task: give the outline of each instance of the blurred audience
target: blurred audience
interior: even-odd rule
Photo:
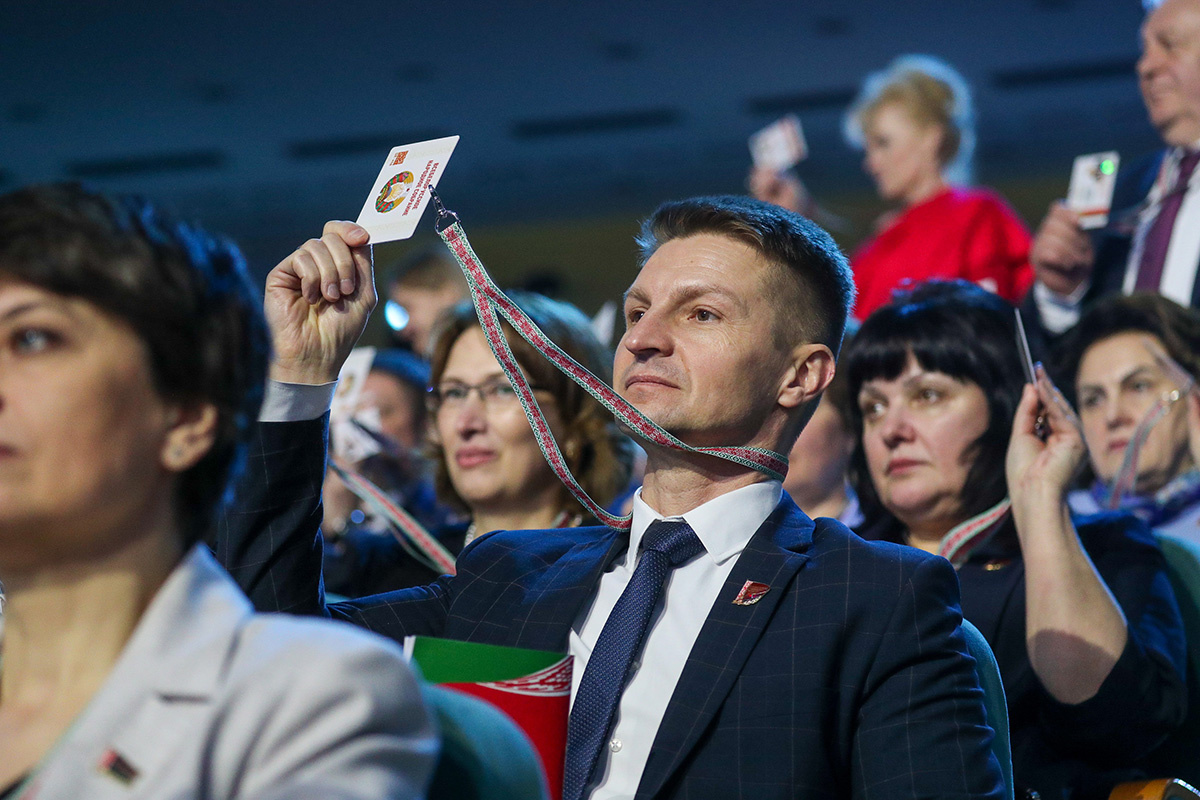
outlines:
[[[387,283],[386,292],[388,300],[385,312],[389,328],[399,343],[409,347],[423,358],[428,358],[431,334],[440,315],[450,307],[470,297],[469,289],[460,268],[443,246],[439,245],[412,253],[398,265]]]
[[[1141,30],[1141,55],[1137,63],[1137,77],[1149,118],[1161,137],[1166,148],[1147,157],[1124,162],[1119,170],[1107,227],[1089,233],[1080,228],[1078,215],[1060,201],[1053,204],[1037,231],[1030,256],[1037,279],[1023,309],[1032,336],[1050,341],[1078,321],[1082,309],[1106,295],[1139,291],[1158,292],[1183,305],[1200,306],[1200,237],[1193,234],[1200,225],[1200,185],[1194,171],[1200,156],[1200,0],[1167,0],[1145,4],[1149,9]]]
[[[359,397],[359,416],[366,412],[378,417],[378,430],[370,431],[383,450],[355,464],[339,464],[370,480],[425,528],[435,532],[452,522],[455,516],[437,501],[432,481],[432,466],[423,451],[428,435],[427,393],[429,366],[423,359],[406,350],[388,349],[377,351]],[[395,545],[388,522],[372,512],[332,469],[327,470],[323,493],[325,545],[323,567],[327,591],[350,597],[376,593],[411,584],[407,573],[411,559],[396,560],[389,557]],[[384,554],[375,553],[382,547]]]
[[[869,76],[846,119],[847,138],[866,152],[864,165],[882,199],[899,207],[880,219],[875,235],[856,250],[851,259],[858,294],[854,316],[861,320],[890,300],[894,289],[931,278],[970,280],[1012,302],[1020,302],[1033,280],[1028,260],[1030,237],[1022,222],[998,195],[986,189],[968,188],[974,142],[974,124],[969,91],[962,77],[944,62],[928,56],[909,56],[896,59],[886,70]],[[806,191],[796,176],[758,171],[751,173],[750,187],[754,196],[806,214]]]
[[[259,412],[267,373],[268,331],[237,248],[192,227],[170,221],[142,200],[108,199],[73,184],[24,189],[0,197],[0,576],[6,592],[0,690],[0,795],[68,798],[127,795],[182,798],[418,798],[433,766],[436,739],[413,676],[396,645],[339,625],[253,612],[249,602],[200,541],[209,531]],[[298,327],[273,331],[279,355],[299,352],[286,339],[313,333],[320,313],[305,312]],[[309,308],[292,273],[268,291],[268,301]],[[336,339],[341,320],[325,317],[326,342]],[[357,292],[369,292],[370,274],[359,274]]]
[[[1159,295],[1136,294],[1105,298],[1088,309],[1060,343],[1060,370],[1079,411],[1095,481],[1090,489],[1073,492],[1069,499],[1076,512],[1088,513],[1110,508],[1128,509],[1159,531],[1200,542],[1200,398],[1189,386],[1200,373],[1200,314]],[[1124,468],[1128,473],[1127,486],[1117,488],[1113,483]],[[1152,424],[1141,443],[1135,434],[1144,423]],[[1172,374],[1177,365],[1183,374]]]
[[[596,524],[556,477],[541,452],[517,395],[489,348],[472,304],[468,300],[451,308],[436,325],[431,346],[431,451],[438,497],[444,505],[467,516],[465,523],[444,525],[432,533],[455,555],[476,536],[497,529],[539,529]],[[504,323],[505,335],[529,381],[572,472],[589,495],[603,506],[614,499],[628,484],[634,459],[634,444],[618,430],[609,413]],[[603,380],[611,381],[610,359],[592,332],[587,318],[571,305],[527,292],[511,291],[508,296],[564,351]],[[434,570],[410,557],[395,540],[375,538],[367,551],[358,535],[358,569],[381,576],[379,591],[427,584],[437,576]]]
[[[848,394],[845,373],[839,370],[825,391],[817,407],[789,454],[789,466],[782,487],[809,517],[832,517],[853,529],[863,521],[857,497],[848,481],[848,467],[856,438],[850,408],[852,401]],[[850,322],[842,345],[843,351],[848,347],[857,326]]]
[[[866,319],[844,359],[859,440],[850,468],[866,518],[862,536],[902,543],[947,556],[958,567],[963,614],[983,632],[997,657],[1008,701],[1016,783],[1047,798],[1106,796],[1113,783],[1136,777],[1145,758],[1183,719],[1186,704],[1184,632],[1162,555],[1146,525],[1128,514],[1073,521],[1065,502],[1069,482],[1086,455],[1078,420],[1042,370],[1036,387],[1023,385],[1012,310],[1000,299],[966,282],[933,282],[901,296]],[[1040,413],[1049,429],[1044,442],[1035,431]]]

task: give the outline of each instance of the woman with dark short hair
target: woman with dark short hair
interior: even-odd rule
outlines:
[[[1074,509],[1084,514],[1115,507],[1133,512],[1159,532],[1200,543],[1200,397],[1185,384],[1200,375],[1200,314],[1155,293],[1110,297],[1089,308],[1056,348],[1060,373],[1080,414],[1094,482],[1089,488],[1073,492],[1069,499]],[[1152,414],[1158,417],[1137,449],[1136,460],[1125,467],[1126,456],[1143,421]],[[1129,486],[1113,487],[1123,467],[1132,473],[1121,478]],[[1177,365],[1184,374],[1172,374]],[[1121,496],[1113,498],[1114,487]]]
[[[191,226],[172,222],[142,200],[105,198],[75,184],[30,188],[0,196],[0,577],[6,591],[0,688],[0,797],[87,798],[122,793],[143,798],[405,798],[422,796],[437,745],[413,676],[395,645],[331,623],[254,613],[247,599],[199,541],[209,532],[260,409],[268,362],[268,329],[237,249]]]
[[[1085,454],[1076,416],[1042,371],[1036,388],[1025,385],[1012,308],[995,296],[962,281],[930,283],[898,297],[866,319],[839,367],[847,372],[858,441],[850,469],[866,517],[863,538],[895,541],[947,556],[958,569],[964,617],[981,630],[995,652],[1007,695],[1016,783],[1048,798],[1105,796],[1114,783],[1136,777],[1150,752],[1182,721],[1186,706],[1184,633],[1162,556],[1150,531],[1132,516],[1114,515],[1073,522],[1065,502],[1068,486]]]

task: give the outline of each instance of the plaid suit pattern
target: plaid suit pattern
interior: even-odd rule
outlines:
[[[992,756],[981,691],[959,624],[957,577],[947,562],[905,547],[863,541],[834,520],[811,521],[786,497],[748,543],[707,617],[661,724],[636,798],[704,799],[822,797],[887,798],[1003,796],[999,769]],[[497,533],[478,538],[458,558],[459,575],[422,587],[329,606],[327,612],[396,639],[412,633],[565,652],[572,623],[592,598],[602,570],[627,547],[627,537],[606,527]],[[275,584],[319,585],[305,559],[267,557]],[[757,604],[743,607],[732,602],[747,579],[772,587]],[[228,552],[256,552],[234,542]],[[279,570],[300,568],[310,571],[283,575]]]

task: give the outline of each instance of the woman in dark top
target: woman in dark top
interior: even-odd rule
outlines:
[[[1012,308],[997,297],[965,282],[934,282],[899,297],[866,320],[841,366],[848,374],[859,441],[850,467],[865,515],[864,538],[893,540],[945,555],[958,567],[964,616],[980,629],[997,655],[1009,705],[1016,785],[1038,791],[1043,798],[1105,796],[1113,783],[1136,776],[1147,756],[1184,717],[1184,633],[1161,555],[1148,528],[1129,515],[1110,515],[1074,523],[1065,503],[1068,484],[1086,455],[1076,416],[1042,372],[1036,388],[1024,385]],[[1037,435],[1040,415],[1047,429],[1045,441]]]
[[[455,555],[476,536],[497,529],[539,529],[594,524],[548,466],[513,388],[489,348],[472,305],[466,301],[452,308],[437,324],[432,345],[429,401],[435,481],[439,502],[466,515],[468,521],[432,532]],[[610,414],[593,398],[551,364],[504,322],[506,338],[529,381],[572,473],[590,496],[604,506],[629,484],[635,448],[630,440],[619,432]],[[604,381],[611,381],[611,359],[591,330],[588,320],[576,307],[529,292],[513,291],[508,295],[561,349]],[[357,573],[367,576],[374,592],[428,584],[439,573],[408,555],[394,539],[359,533],[340,542],[345,558],[354,561]]]

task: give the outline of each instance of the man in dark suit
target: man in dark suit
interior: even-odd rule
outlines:
[[[1090,236],[1080,228],[1078,215],[1060,202],[1054,204],[1038,229],[1030,255],[1037,280],[1022,309],[1025,317],[1045,344],[1077,322],[1082,308],[1101,297],[1118,292],[1148,291],[1161,293],[1182,304],[1200,308],[1200,180],[1195,168],[1200,158],[1200,0],[1166,0],[1148,13],[1141,31],[1142,51],[1137,67],[1140,88],[1151,121],[1167,146],[1164,150],[1121,167],[1107,226]]]
[[[961,630],[956,578],[949,563],[915,549],[860,540],[834,519],[810,520],[783,494],[780,483],[745,467],[706,455],[647,445],[648,465],[629,533],[601,527],[491,533],[465,548],[456,574],[424,587],[328,606],[323,605],[311,488],[320,484],[320,419],[310,423],[265,426],[235,514],[222,529],[216,550],[261,607],[330,613],[394,638],[417,634],[570,652],[576,669],[567,763],[567,798],[1000,797],[1003,791],[978,682]],[[664,204],[642,229],[643,265],[625,300],[626,329],[615,358],[614,385],[639,410],[690,445],[752,447],[787,453],[830,380],[852,296],[849,266],[829,235],[798,215],[748,198],[719,197]],[[248,521],[270,532],[247,541]],[[298,272],[289,258],[275,272]],[[346,253],[330,253],[324,260],[336,264]]]

